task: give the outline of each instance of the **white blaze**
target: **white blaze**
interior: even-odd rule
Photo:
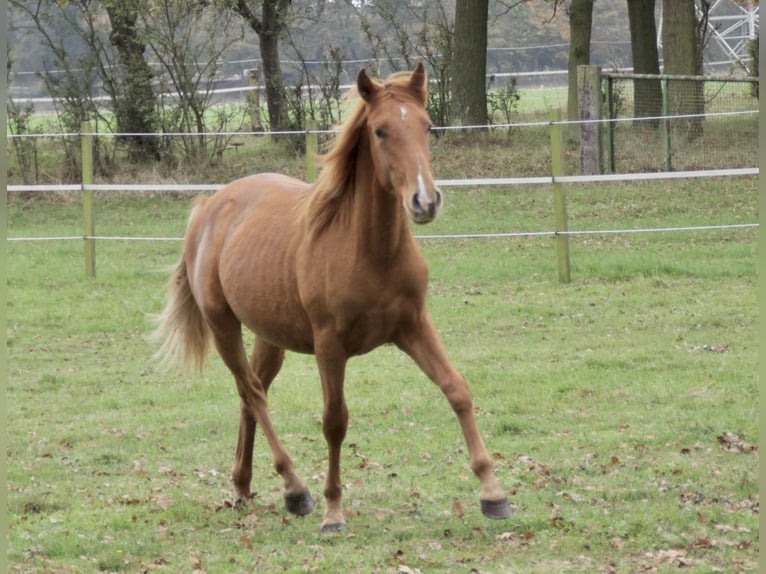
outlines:
[[[419,203],[421,207],[425,207],[430,204],[430,199],[427,193],[424,180],[420,167],[417,177],[417,198]]]
[[[408,113],[405,107],[401,106],[400,108],[401,118],[402,121],[405,121],[407,118]]]

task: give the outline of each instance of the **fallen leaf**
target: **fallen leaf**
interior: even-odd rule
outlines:
[[[615,537],[610,540],[610,545],[613,549],[617,550],[621,550],[623,547],[625,543],[624,539],[623,539],[619,537]]]
[[[645,556],[653,561],[654,564],[670,564],[679,567],[688,567],[692,564],[686,559],[686,552],[683,550],[674,550],[661,551],[657,553],[647,553]]]
[[[710,539],[706,537],[702,537],[692,543],[689,547],[690,550],[698,549],[702,549],[713,548],[714,544]]]
[[[194,557],[190,557],[190,562],[193,569],[194,574],[200,574],[204,573],[203,565],[201,557],[192,556]]]
[[[725,432],[717,437],[717,441],[721,445],[722,449],[728,452],[743,453],[751,452],[757,448],[742,440],[736,433],[730,432]]]
[[[252,541],[250,537],[244,535],[239,537],[239,542],[249,549],[250,550],[252,550]]]
[[[729,525],[723,524],[716,524],[714,529],[724,532],[733,532],[748,533],[752,532],[748,528],[741,526],[734,527]]]
[[[150,499],[160,506],[161,508],[166,509],[170,507],[174,502],[172,498],[164,496],[157,496]]]
[[[454,498],[452,505],[452,511],[453,515],[459,518],[463,518],[464,514],[464,510],[462,505],[459,500],[455,499]]]
[[[724,353],[730,349],[730,345],[726,344],[711,345],[706,344],[698,346],[692,346],[690,349],[691,352],[695,352],[701,350],[714,353]]]

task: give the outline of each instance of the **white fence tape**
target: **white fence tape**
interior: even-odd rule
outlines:
[[[680,232],[740,229],[750,229],[759,227],[759,223],[739,223],[737,224],[725,224],[719,225],[657,228],[637,228],[598,230],[548,231],[493,233],[458,234],[424,235],[415,235],[416,239],[425,240],[452,239],[492,239],[542,237],[628,234],[645,233]],[[183,241],[183,237],[146,237],[124,236],[52,236],[50,237],[8,237],[7,241],[47,241],[80,240],[90,239],[102,241],[149,241],[154,242]]]
[[[759,176],[759,167],[710,170],[615,174],[561,176],[557,177],[549,176],[496,178],[440,179],[435,182],[440,187],[463,187],[532,185],[562,183],[588,183],[674,179],[685,179],[710,177]],[[226,184],[94,184],[88,185],[76,184],[54,185],[43,184],[41,185],[7,185],[7,192],[13,192],[90,191],[113,192],[138,191],[151,192],[177,192],[181,191],[196,192],[216,191]]]

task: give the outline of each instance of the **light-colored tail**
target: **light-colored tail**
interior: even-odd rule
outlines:
[[[162,312],[157,316],[155,329],[151,336],[152,340],[161,344],[154,357],[165,367],[180,362],[185,369],[195,368],[201,372],[209,346],[210,333],[209,328],[194,298],[188,276],[183,256],[172,273],[168,285],[167,302]],[[189,224],[193,220],[203,201],[198,201],[190,213]]]

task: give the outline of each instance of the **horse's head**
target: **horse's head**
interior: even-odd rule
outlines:
[[[442,197],[432,177],[430,163],[429,131],[431,124],[425,108],[427,96],[427,81],[424,66],[421,62],[407,79],[392,80],[381,85],[371,80],[362,68],[357,77],[357,90],[367,107],[367,134],[377,180],[383,188],[397,194],[410,218],[416,223],[427,223],[434,220],[442,204]]]

